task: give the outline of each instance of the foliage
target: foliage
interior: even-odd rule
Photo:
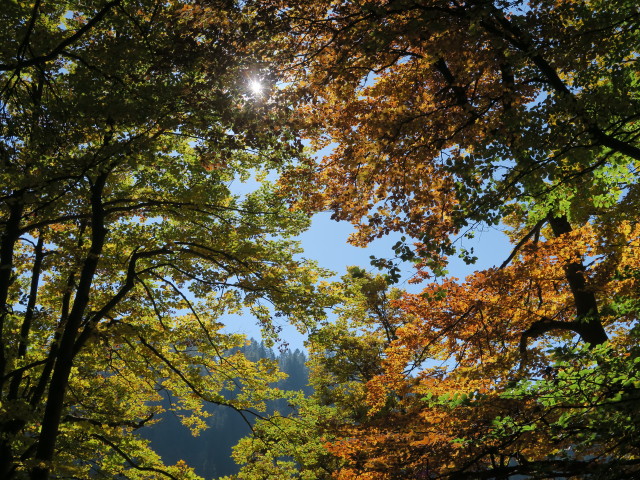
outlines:
[[[345,425],[359,424],[366,420],[368,412],[365,384],[380,373],[384,349],[394,337],[399,320],[397,309],[392,307],[390,302],[399,295],[399,291],[387,292],[387,283],[383,275],[374,276],[357,267],[349,267],[348,272],[340,281],[324,285],[327,294],[333,298],[335,320],[323,322],[308,338],[310,385],[314,388],[311,396],[290,399],[294,411],[287,415],[278,414],[258,421],[252,435],[242,440],[234,449],[234,459],[242,465],[238,478],[250,480],[297,478],[308,480],[329,479],[342,463],[338,456],[326,450],[327,443],[335,441]]]
[[[184,462],[165,468],[144,440],[130,433],[153,420],[161,409],[154,403],[165,390],[176,396],[172,409],[191,412],[181,420],[196,433],[205,426],[203,402],[225,405],[237,411],[264,408],[264,402],[282,394],[269,384],[282,378],[273,362],[248,360],[242,353],[224,355],[227,350],[244,345],[244,338],[222,330],[227,314],[255,315],[272,341],[276,331],[272,315],[287,317],[302,329],[310,315],[320,315],[313,288],[317,273],[312,264],[293,258],[299,249],[291,239],[309,224],[305,215],[291,212],[266,181],[245,196],[234,194],[234,185],[260,172],[280,169],[298,156],[299,147],[287,125],[287,101],[250,95],[246,86],[250,76],[259,75],[267,60],[262,45],[270,34],[268,18],[250,14],[251,2],[126,0],[35,2],[10,2],[2,8],[0,43],[0,364],[0,478],[86,478],[98,475],[114,478],[197,478]],[[234,398],[224,398],[223,391],[241,389]]]
[[[638,445],[634,438],[638,433],[637,417],[637,278],[614,272],[637,271],[637,231],[630,231],[615,256],[609,243],[593,246],[600,235],[586,227],[566,238],[552,239],[523,247],[522,254],[508,266],[473,273],[462,283],[450,278],[430,285],[420,294],[405,295],[395,304],[405,315],[403,324],[396,330],[396,339],[386,348],[381,372],[365,384],[369,415],[356,425],[347,424],[329,450],[347,461],[347,466],[338,472],[336,478],[360,478],[366,475],[376,479],[407,478],[502,478],[524,474],[539,478],[628,478],[637,472]],[[595,259],[588,270],[590,286],[598,297],[599,317],[612,337],[604,344],[575,346],[581,338],[573,332],[575,327],[575,302],[563,268],[576,254]]]
[[[303,206],[329,206],[337,219],[351,220],[359,231],[352,240],[359,245],[390,231],[402,231],[421,241],[425,255],[451,252],[450,237],[478,221],[497,223],[512,212],[530,228],[550,212],[581,224],[591,214],[602,213],[618,201],[624,188],[634,189],[633,172],[640,155],[635,141],[638,104],[637,61],[637,10],[632,1],[596,2],[505,1],[337,2],[325,0],[308,7],[304,2],[288,1],[282,14],[292,33],[288,46],[301,68],[289,68],[293,88],[301,89],[300,117],[315,145],[333,147],[318,167],[311,160],[291,174],[291,184],[310,195],[293,199]]]
[[[347,353],[315,352],[313,360],[341,367],[346,393],[332,401],[338,406],[353,391],[366,400],[334,425],[327,449],[341,461],[331,475],[338,479],[453,478],[508,478],[522,474],[538,478],[630,478],[637,475],[640,462],[637,440],[636,336],[638,309],[638,122],[640,110],[638,86],[639,15],[636,3],[627,1],[405,1],[309,2],[289,1],[273,2],[288,33],[279,44],[292,61],[283,68],[298,96],[297,113],[305,134],[316,148],[327,148],[321,160],[308,159],[289,171],[279,186],[297,208],[309,210],[331,208],[334,219],[351,221],[357,229],[351,241],[360,246],[393,231],[407,236],[393,248],[397,259],[416,262],[416,282],[425,281],[423,293],[405,295],[391,302],[399,317],[393,338],[366,364],[372,378],[359,377],[359,365],[339,362]],[[507,227],[513,247],[499,267],[475,272],[464,280],[446,278],[447,257],[457,253],[472,264],[473,254],[458,245],[481,224]],[[356,353],[371,334],[355,329],[341,345]],[[374,264],[390,268],[389,280],[398,281],[395,264],[379,259]],[[333,380],[324,378],[330,392]]]
[[[203,419],[207,426],[199,435],[194,437],[186,426],[181,424],[174,408],[170,408],[175,399],[169,392],[164,392],[161,406],[167,410],[160,415],[158,422],[139,431],[140,435],[151,441],[151,446],[162,458],[165,463],[170,464],[183,460],[203,478],[212,479],[224,475],[230,475],[238,472],[239,468],[231,457],[231,448],[244,436],[250,434],[256,419],[279,412],[284,416],[291,411],[288,391],[308,391],[308,373],[305,366],[306,356],[298,350],[287,350],[277,353],[252,339],[250,344],[239,349],[251,362],[264,359],[273,361],[287,377],[273,385],[281,390],[280,399],[266,402],[266,410],[262,412],[252,411],[251,413],[234,411],[223,405],[205,404],[203,409],[209,416]],[[237,389],[223,392],[225,399],[231,400],[241,392]]]
[[[313,397],[290,396],[295,413],[257,421],[254,437],[241,441],[234,455],[244,465],[239,478],[380,479],[411,478],[631,478],[639,473],[637,348],[640,227],[638,223],[639,20],[638,6],[630,0],[517,0],[234,1],[72,0],[50,4],[35,0],[32,5],[13,1],[0,15],[0,115],[0,216],[0,378],[2,385],[0,476],[15,478],[112,476],[194,478],[184,462],[166,468],[133,431],[153,419],[158,390],[175,393],[186,424],[196,433],[206,424],[202,400],[249,412],[282,395],[272,384],[281,378],[273,363],[225,353],[244,341],[221,330],[225,314],[251,311],[274,338],[273,316],[286,316],[309,334]],[[314,266],[298,259],[294,236],[308,224],[307,213],[326,208],[358,228],[351,241],[360,246],[392,231],[406,235],[393,248],[396,259],[373,259],[389,273],[378,277],[357,269],[316,293]],[[447,257],[457,253],[472,264],[475,256],[457,244],[481,224],[507,227],[513,246],[499,267],[478,271],[463,280],[445,277]],[[407,295],[388,287],[398,280],[396,260],[413,260],[423,292]],[[283,173],[276,193],[268,181],[241,199],[229,187],[233,181],[265,176],[272,170]],[[269,92],[249,94],[247,83],[256,75],[281,82]],[[316,149],[328,147],[322,160],[302,156],[298,128]],[[330,304],[336,309],[336,320],[315,325]],[[236,388],[241,392],[231,400],[222,393]]]

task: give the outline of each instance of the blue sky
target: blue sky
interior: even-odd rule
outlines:
[[[370,255],[388,258],[392,256],[391,246],[398,240],[399,235],[386,237],[375,241],[366,248],[355,247],[347,243],[348,236],[354,229],[348,222],[337,222],[330,219],[330,214],[326,212],[314,215],[311,227],[299,237],[304,250],[303,257],[317,261],[320,266],[336,272],[336,279],[345,273],[347,266],[356,265],[373,272],[378,271],[370,265]],[[479,261],[474,265],[466,265],[461,259],[452,258],[448,271],[450,275],[461,279],[475,270],[482,269],[501,264],[508,256],[511,251],[511,247],[505,234],[495,227],[477,231],[474,239],[465,241],[464,246],[468,249],[473,247]],[[255,338],[259,338],[259,329],[251,317],[238,317],[227,327],[227,331],[244,333]],[[303,348],[304,336],[282,321],[282,336],[292,349]],[[415,292],[420,291],[420,285],[406,283],[413,273],[411,265],[407,264],[403,271],[403,278],[397,287]]]
[[[304,251],[303,257],[317,261],[320,267],[335,271],[337,279],[346,272],[346,267],[356,265],[372,272],[378,271],[370,263],[370,256],[389,258],[393,257],[392,247],[399,239],[400,235],[392,235],[375,241],[364,248],[354,247],[346,242],[353,228],[349,222],[337,222],[330,219],[330,213],[326,212],[314,215],[311,227],[299,237]],[[505,234],[497,228],[486,227],[476,231],[475,238],[471,240],[465,239],[464,244],[457,244],[469,250],[473,248],[478,260],[475,265],[466,265],[460,258],[451,258],[448,270],[450,276],[462,279],[473,271],[499,265],[508,257],[512,248]],[[239,317],[226,328],[227,331],[241,332],[257,339],[260,335],[259,329],[251,317]],[[282,336],[292,349],[303,348],[304,337],[293,328],[282,321]],[[412,292],[420,292],[421,286],[407,283],[413,273],[412,264],[407,264],[403,271],[403,276],[397,287]],[[233,193],[243,194],[256,187],[255,180],[232,184]],[[249,79],[247,87],[255,99],[262,98],[261,91],[262,87],[258,79]],[[313,154],[317,159],[330,152],[332,144]],[[369,85],[375,81],[375,76],[366,78]]]
[[[304,250],[303,257],[317,261],[320,267],[334,271],[336,280],[345,273],[348,266],[359,266],[371,272],[379,272],[370,263],[370,256],[389,258],[393,257],[392,247],[400,238],[400,234],[392,235],[376,240],[364,248],[356,247],[347,243],[347,239],[354,229],[350,223],[331,220],[329,211],[314,215],[310,228],[298,237]],[[456,245],[463,246],[468,250],[473,249],[478,261],[473,265],[467,265],[458,257],[450,258],[449,275],[462,279],[474,271],[499,265],[510,255],[512,247],[505,234],[497,227],[484,227],[475,230],[475,238]],[[233,315],[228,318],[228,325],[225,330],[231,332],[243,333],[256,339],[260,339],[260,330],[255,321],[250,315],[243,316]],[[291,349],[303,349],[305,337],[283,320],[277,319],[282,330],[281,335]],[[414,272],[412,265],[408,262],[402,270],[402,278],[397,287],[412,292],[420,292],[421,285],[407,283]],[[243,195],[257,188],[260,184],[253,178],[244,182],[234,181],[230,186],[233,193]],[[332,147],[328,146],[314,155],[319,158],[328,153]],[[275,180],[275,173],[267,176],[268,180]]]
[[[337,272],[339,276],[345,272],[346,266],[357,265],[372,271],[376,271],[370,264],[370,256],[390,257],[392,253],[391,248],[398,240],[399,235],[385,237],[375,241],[366,248],[355,247],[347,243],[347,239],[353,228],[350,223],[331,221],[329,213],[322,213],[314,216],[311,228],[300,237],[307,258],[317,260],[321,266]],[[508,256],[510,252],[509,242],[505,234],[496,228],[487,228],[476,232],[476,238],[464,241],[464,246],[468,248],[473,247],[475,253],[478,257],[478,262],[474,265],[468,266],[460,259],[452,257],[449,269],[450,276],[463,278],[474,270],[486,268],[501,264]],[[413,291],[420,288],[406,283],[412,273],[412,267],[408,264],[399,287]]]

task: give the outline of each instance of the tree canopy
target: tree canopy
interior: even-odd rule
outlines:
[[[234,452],[244,479],[502,479],[515,477],[625,479],[640,474],[638,308],[640,245],[638,165],[640,10],[631,0],[375,0],[359,1],[93,0],[48,2],[12,2],[0,15],[0,163],[0,394],[0,475],[4,478],[196,478],[185,462],[166,467],[134,430],[155,420],[158,392],[171,392],[194,433],[205,426],[203,402],[225,405],[247,416],[284,394],[273,385],[283,378],[272,361],[251,359],[237,350],[245,340],[222,330],[227,313],[252,313],[272,339],[278,334],[272,318],[285,317],[308,333],[312,395],[286,394],[293,413],[265,415]],[[378,275],[353,266],[339,281],[317,283],[322,270],[301,258],[294,237],[308,226],[310,214],[327,209],[357,228],[350,241],[361,246],[390,233],[403,235],[387,258],[372,259],[387,272]],[[447,259],[456,254],[472,265],[476,256],[464,244],[479,228],[503,228],[512,242],[497,266],[457,279],[447,275]],[[402,261],[414,262],[419,294],[393,289]],[[244,196],[234,193],[234,183],[254,177],[259,187]]]
[[[637,412],[638,399],[637,352],[638,204],[638,25],[640,14],[634,2],[520,1],[395,1],[282,3],[281,20],[289,26],[285,42],[292,61],[283,67],[299,94],[298,113],[301,126],[313,145],[328,151],[320,161],[310,159],[289,172],[281,187],[300,209],[331,209],[335,219],[351,221],[357,229],[351,241],[360,246],[394,231],[406,235],[395,246],[392,260],[377,259],[373,262],[388,269],[387,280],[398,281],[397,261],[415,261],[415,282],[425,282],[420,294],[405,294],[391,302],[400,313],[381,354],[370,357],[366,371],[377,373],[357,381],[365,402],[320,430],[336,460],[332,479],[449,478],[510,478],[518,474],[541,478],[628,478],[638,473]],[[502,254],[503,263],[460,280],[446,276],[447,257],[457,254],[472,264],[475,256],[463,246],[475,230],[497,225],[508,231],[513,249]],[[335,370],[337,355],[327,346],[311,356]],[[349,334],[351,344],[369,341],[371,333],[357,329]],[[323,372],[317,379],[337,396],[341,390]],[[347,371],[356,377],[364,370],[353,357]],[[375,321],[377,336],[390,329],[383,321]]]
[[[281,168],[298,157],[299,146],[286,123],[286,101],[267,101],[252,95],[247,85],[250,79],[264,74],[265,57],[261,44],[270,36],[269,19],[250,13],[250,2],[126,0],[7,3],[0,14],[0,164],[0,395],[0,478],[196,478],[183,462],[167,468],[133,431],[155,420],[159,395],[166,390],[177,398],[173,408],[192,412],[182,420],[196,432],[203,426],[203,401],[226,405],[240,413],[260,408],[265,400],[281,394],[269,385],[282,377],[271,361],[248,360],[241,352],[227,353],[244,343],[243,337],[223,332],[226,314],[253,316],[271,339],[275,334],[273,314],[301,323],[316,308],[313,294],[316,272],[312,265],[295,257],[298,249],[292,238],[309,224],[305,214],[291,212],[266,180],[246,196],[234,193],[234,184]],[[224,391],[243,387],[234,398],[225,397]]]

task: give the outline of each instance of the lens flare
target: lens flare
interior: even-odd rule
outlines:
[[[262,83],[258,80],[253,79],[249,83],[249,87],[251,91],[254,95],[259,95],[262,93],[263,87]]]

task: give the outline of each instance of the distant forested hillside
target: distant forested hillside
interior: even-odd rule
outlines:
[[[243,437],[251,432],[246,420],[253,422],[255,417],[249,414],[245,420],[240,414],[225,406],[208,405],[205,410],[212,414],[207,420],[208,428],[195,437],[181,422],[177,413],[169,410],[161,415],[161,421],[152,426],[142,429],[140,434],[150,440],[155,451],[161,455],[165,464],[173,464],[182,459],[200,475],[207,479],[237,473],[239,468],[231,458],[231,448]],[[277,360],[281,370],[287,374],[287,378],[278,383],[278,387],[284,390],[302,390],[308,395],[312,392],[308,384],[308,373],[305,354],[297,349],[293,351],[287,350],[276,355],[271,349],[252,339],[250,344],[241,349],[247,358],[253,361],[265,358]],[[291,408],[285,400],[268,402],[267,413],[278,411],[286,415]],[[171,392],[164,392],[164,406],[167,410],[172,401]],[[239,392],[227,392],[227,398],[231,398]]]

